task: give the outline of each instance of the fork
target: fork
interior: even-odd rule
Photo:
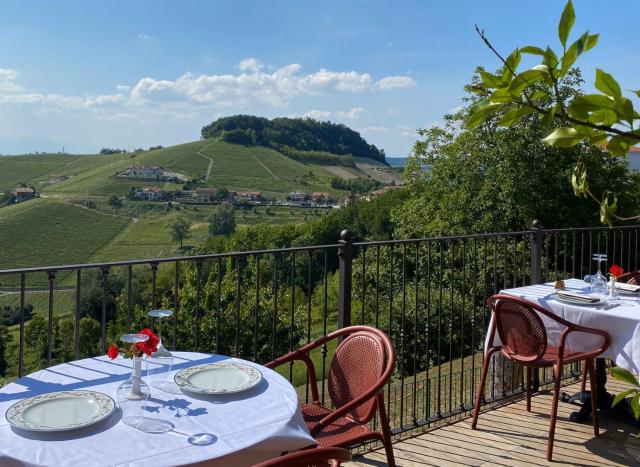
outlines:
[[[609,310],[619,306],[621,305],[619,304],[615,303],[617,304],[608,304],[604,306],[601,306],[595,308],[598,310]]]

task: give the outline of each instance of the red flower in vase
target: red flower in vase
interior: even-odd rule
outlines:
[[[153,333],[150,329],[146,328],[142,330],[141,329],[140,334],[144,334],[149,336],[149,340],[135,344],[135,347],[141,351],[148,356],[157,351],[157,347],[159,342],[157,335]]]
[[[108,350],[107,354],[108,358],[113,360],[114,359],[118,357],[120,353],[120,351],[117,345],[111,344]]]
[[[614,265],[611,266],[609,270],[610,274],[615,278],[616,278],[624,274],[625,271],[619,266],[614,264]]]

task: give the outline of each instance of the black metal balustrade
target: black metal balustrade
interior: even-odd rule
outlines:
[[[175,309],[171,329],[162,333],[173,349],[230,354],[262,363],[336,329],[351,324],[365,324],[380,327],[392,337],[397,353],[396,372],[385,393],[394,433],[410,430],[465,413],[472,408],[482,363],[482,352],[489,316],[485,299],[502,289],[533,284],[560,278],[581,277],[595,270],[592,253],[607,253],[610,264],[616,263],[628,270],[638,270],[638,235],[640,226],[557,229],[545,230],[535,223],[529,231],[386,241],[354,242],[348,230],[342,232],[339,244],[103,263],[0,270],[0,285],[13,284],[19,297],[20,321],[13,330],[17,336],[17,377],[35,368],[26,368],[25,311],[31,296],[47,293],[45,318],[47,323],[46,366],[70,358],[57,355],[53,340],[55,322],[61,314],[74,321],[73,358],[81,358],[80,336],[81,308],[84,281],[97,273],[100,283],[99,314],[101,350],[106,348],[116,306],[127,330],[141,320],[141,311],[166,305]],[[486,404],[522,392],[524,384],[519,368],[495,365],[486,396]],[[303,370],[291,365],[284,373],[298,388],[301,399],[310,397]],[[75,306],[61,311],[55,299],[60,285],[75,291]],[[325,380],[332,349],[323,348],[316,357],[321,380]],[[122,286],[118,304],[114,304],[110,286],[117,277]],[[138,275],[149,281],[147,295],[136,289]],[[550,383],[550,373],[536,375],[535,388]],[[565,378],[577,378],[581,369],[575,365],[565,369]],[[322,399],[328,396],[322,383]],[[31,285],[43,286],[35,292]]]

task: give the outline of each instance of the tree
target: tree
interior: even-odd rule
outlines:
[[[191,226],[191,221],[183,216],[179,216],[170,221],[168,225],[172,239],[172,240],[180,242],[180,249],[184,248],[183,247],[183,241],[189,237],[189,230]]]
[[[510,108],[498,109],[483,124],[460,130],[469,114],[485,96],[474,92],[480,84],[484,71],[480,69],[467,88],[469,94],[464,99],[464,107],[457,112],[444,117],[445,126],[419,130],[421,139],[415,143],[405,174],[409,196],[404,205],[394,211],[397,238],[490,232],[527,230],[534,219],[540,220],[545,227],[562,227],[591,225],[598,222],[598,217],[588,200],[574,196],[568,181],[574,164],[581,158],[595,176],[593,188],[605,190],[607,186],[615,186],[626,193],[626,201],[619,206],[622,211],[631,211],[638,200],[638,176],[629,173],[624,162],[610,158],[607,153],[593,146],[562,148],[550,146],[541,140],[545,132],[544,124],[534,115],[527,115],[506,129],[498,123],[510,112]],[[579,94],[579,86],[582,82],[578,69],[563,75],[557,86],[559,94],[567,98]],[[539,91],[550,92],[550,85],[539,83]],[[431,166],[429,170],[423,170],[424,164]]]
[[[100,322],[90,317],[86,316],[81,318],[79,324],[79,348],[81,356],[84,357],[94,356],[101,353],[101,327]]]
[[[108,199],[107,204],[108,202],[108,205],[114,208],[119,208],[122,206],[122,202],[119,197],[115,194],[112,194]]]
[[[568,0],[558,25],[558,35],[562,48],[562,53],[559,57],[550,47],[527,46],[515,49],[506,59],[495,49],[483,31],[476,26],[479,35],[492,52],[501,60],[504,66],[500,72],[496,74],[480,71],[482,82],[475,86],[475,90],[483,97],[470,109],[466,123],[469,128],[473,128],[494,117],[497,112],[503,114],[497,124],[507,127],[514,125],[524,117],[534,115],[539,118],[545,130],[541,136],[546,144],[559,148],[591,145],[606,146],[608,153],[615,157],[625,157],[630,147],[640,141],[640,130],[634,124],[640,117],[629,98],[623,96],[620,85],[613,76],[596,67],[595,86],[600,93],[565,96],[560,92],[559,83],[567,76],[578,57],[597,45],[599,35],[586,32],[567,48],[567,41],[576,17],[571,0]],[[638,220],[640,216],[619,216],[618,193],[609,185],[599,190],[589,183],[594,178],[583,156],[575,160],[571,181],[575,196],[587,197],[600,204],[600,221],[611,225],[614,220]],[[517,72],[523,53],[541,57],[541,63],[528,70]],[[640,98],[640,90],[633,92]],[[545,85],[545,89],[540,89],[541,84]]]
[[[220,204],[209,218],[209,233],[212,235],[229,235],[235,232],[236,225],[235,221],[234,208],[228,203]]]
[[[5,326],[0,326],[0,376],[6,376],[7,364],[7,348],[11,341],[12,337]]]

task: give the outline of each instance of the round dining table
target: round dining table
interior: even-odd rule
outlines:
[[[0,466],[175,466],[180,465],[247,466],[279,455],[283,452],[314,445],[301,413],[295,389],[287,380],[276,372],[254,363],[225,356],[186,352],[175,352],[172,373],[195,365],[227,361],[243,363],[257,368],[263,375],[261,382],[252,389],[233,394],[203,395],[174,391],[167,393],[153,387],[144,416],[170,422],[171,429],[163,433],[147,433],[123,423],[121,410],[117,410],[108,418],[94,425],[65,432],[47,432],[27,431],[11,426],[4,416],[0,422]],[[116,389],[131,375],[131,361],[120,357],[114,360],[101,356],[61,364],[32,373],[0,389],[0,409],[3,414],[15,403],[33,396],[58,391],[89,390],[105,394],[116,400]],[[207,443],[193,442],[205,438]]]

